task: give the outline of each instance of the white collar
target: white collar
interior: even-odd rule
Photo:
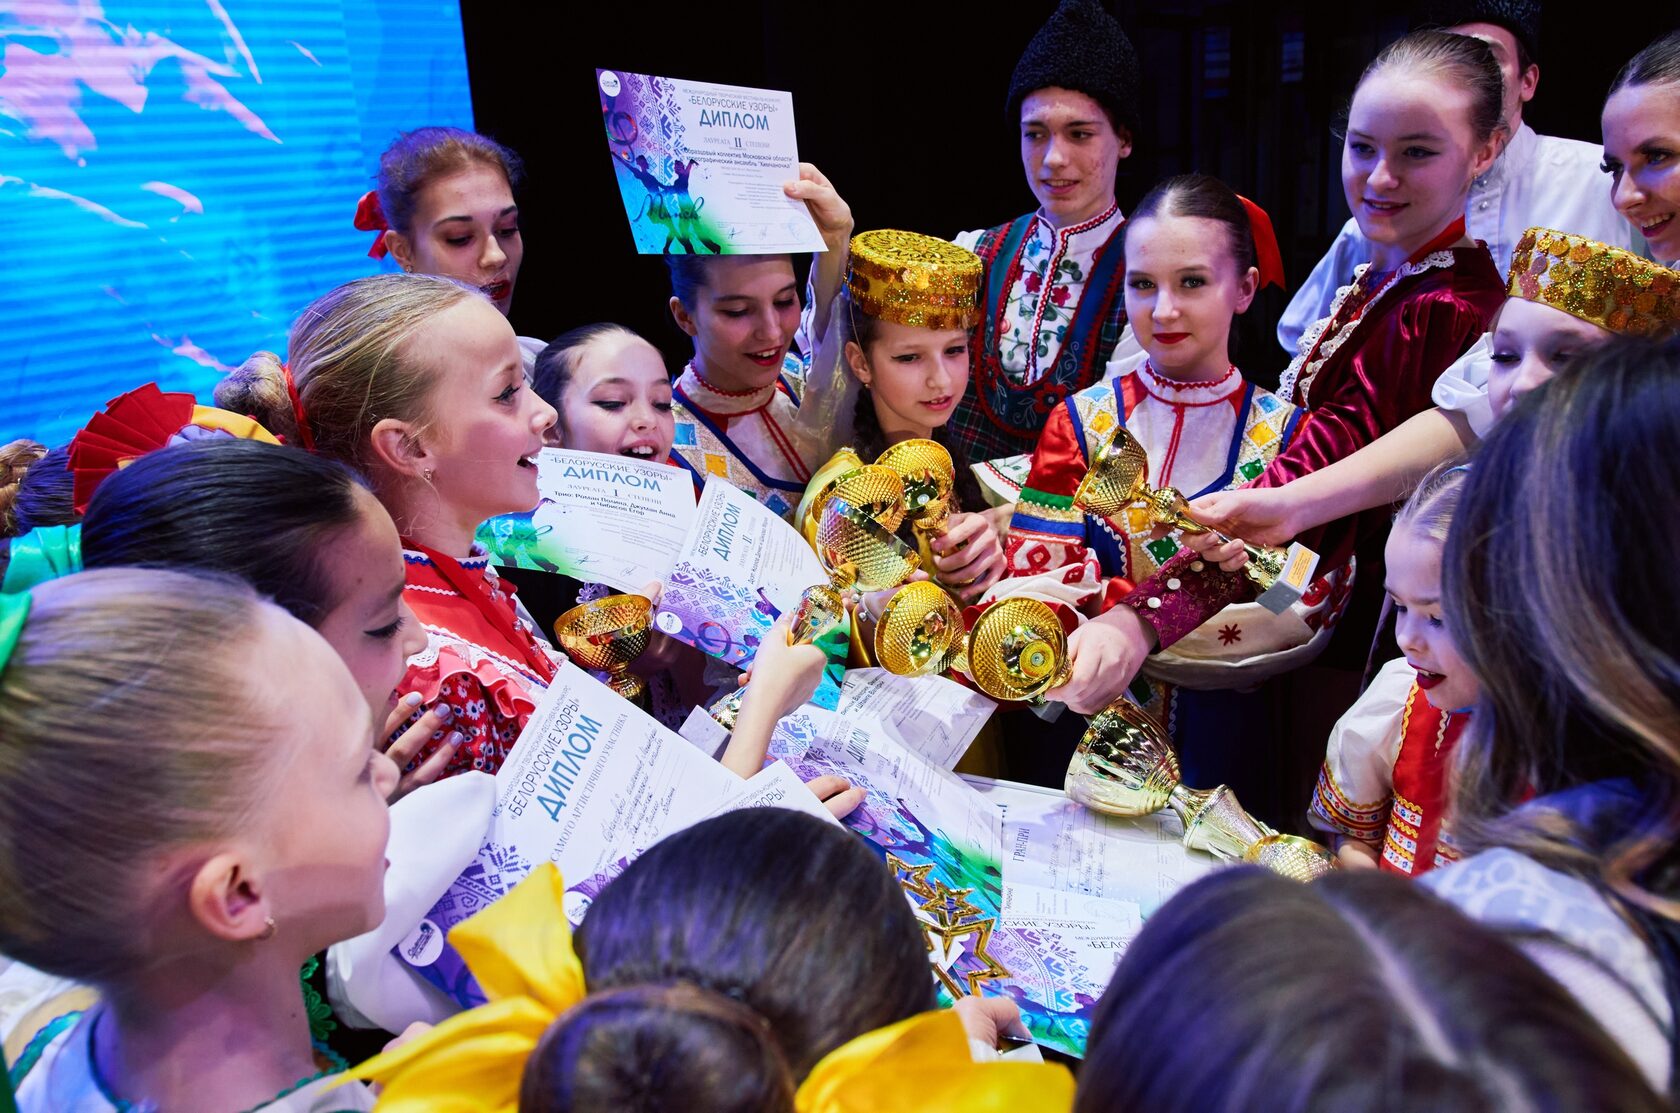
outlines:
[[[695,405],[705,412],[725,416],[735,416],[759,410],[772,401],[778,391],[779,377],[764,387],[750,391],[737,393],[721,391],[709,383],[700,375],[691,360],[685,367],[679,379],[679,386]]]
[[[1034,232],[1054,242],[1059,239],[1066,240],[1070,246],[1076,241],[1090,240],[1100,242],[1106,241],[1112,230],[1111,224],[1116,220],[1123,222],[1124,217],[1116,201],[1103,212],[1094,217],[1080,223],[1058,228],[1051,222],[1042,209],[1035,213]]]
[[[1183,382],[1167,378],[1154,369],[1147,359],[1138,368],[1139,377],[1148,393],[1160,400],[1177,405],[1205,405],[1220,401],[1241,390],[1246,385],[1234,365],[1219,379],[1203,382]]]

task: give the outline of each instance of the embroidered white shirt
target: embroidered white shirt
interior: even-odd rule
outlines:
[[[1083,294],[1097,249],[1107,242],[1124,217],[1117,205],[1087,221],[1057,230],[1041,212],[1037,214],[1021,248],[1021,274],[1006,295],[1003,334],[999,337],[1000,361],[1005,373],[1017,386],[1035,383],[1054,365]],[[952,242],[973,251],[984,230],[961,232]],[[1138,350],[1128,325],[1115,351],[1115,357]],[[997,313],[997,307],[986,306],[988,313]],[[1008,266],[1009,260],[999,259],[999,265]]]

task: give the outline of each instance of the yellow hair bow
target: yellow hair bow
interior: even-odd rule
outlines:
[[[464,1113],[516,1113],[524,1065],[554,1020],[588,993],[563,910],[564,885],[558,868],[547,862],[497,902],[449,932],[449,939],[477,978],[490,1003],[456,1015],[396,1049],[377,1056],[346,1074],[346,1078],[382,1083],[378,1109],[390,1113],[434,1113],[441,1108]],[[1074,1086],[1071,1074],[1061,1065],[972,1061],[962,1021],[951,1011],[925,1013],[860,1036],[822,1058],[796,1092],[796,1113],[930,1113],[959,1109],[969,1113],[1064,1113],[1072,1107]]]

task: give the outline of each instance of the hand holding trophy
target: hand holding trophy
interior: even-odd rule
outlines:
[[[1200,791],[1182,785],[1176,751],[1158,724],[1124,696],[1094,717],[1069,765],[1064,786],[1068,796],[1097,811],[1124,817],[1148,815],[1170,806],[1184,826],[1183,845],[1225,858],[1256,864],[1297,880],[1311,880],[1336,867],[1336,859],[1328,849],[1310,840],[1279,833],[1245,813],[1227,785]]]
[[[1183,495],[1172,487],[1153,489],[1149,484],[1148,458],[1143,447],[1122,425],[1096,455],[1073,497],[1076,508],[1106,518],[1115,518],[1135,507],[1141,509],[1150,523],[1196,533],[1210,532],[1227,541],[1224,535],[1192,517]],[[1311,581],[1318,562],[1317,554],[1297,542],[1284,549],[1244,544],[1248,560],[1243,572],[1261,590],[1257,601],[1273,614],[1282,614],[1301,597]]]

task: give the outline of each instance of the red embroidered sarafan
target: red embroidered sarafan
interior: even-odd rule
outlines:
[[[513,586],[496,574],[483,553],[460,561],[405,541],[405,598],[427,634],[427,648],[412,658],[397,690],[422,694],[423,710],[438,704],[448,709],[448,719],[414,760],[417,765],[441,746],[452,731],[466,737],[443,775],[472,770],[496,773],[554,674],[559,658],[521,614],[515,602]]]

